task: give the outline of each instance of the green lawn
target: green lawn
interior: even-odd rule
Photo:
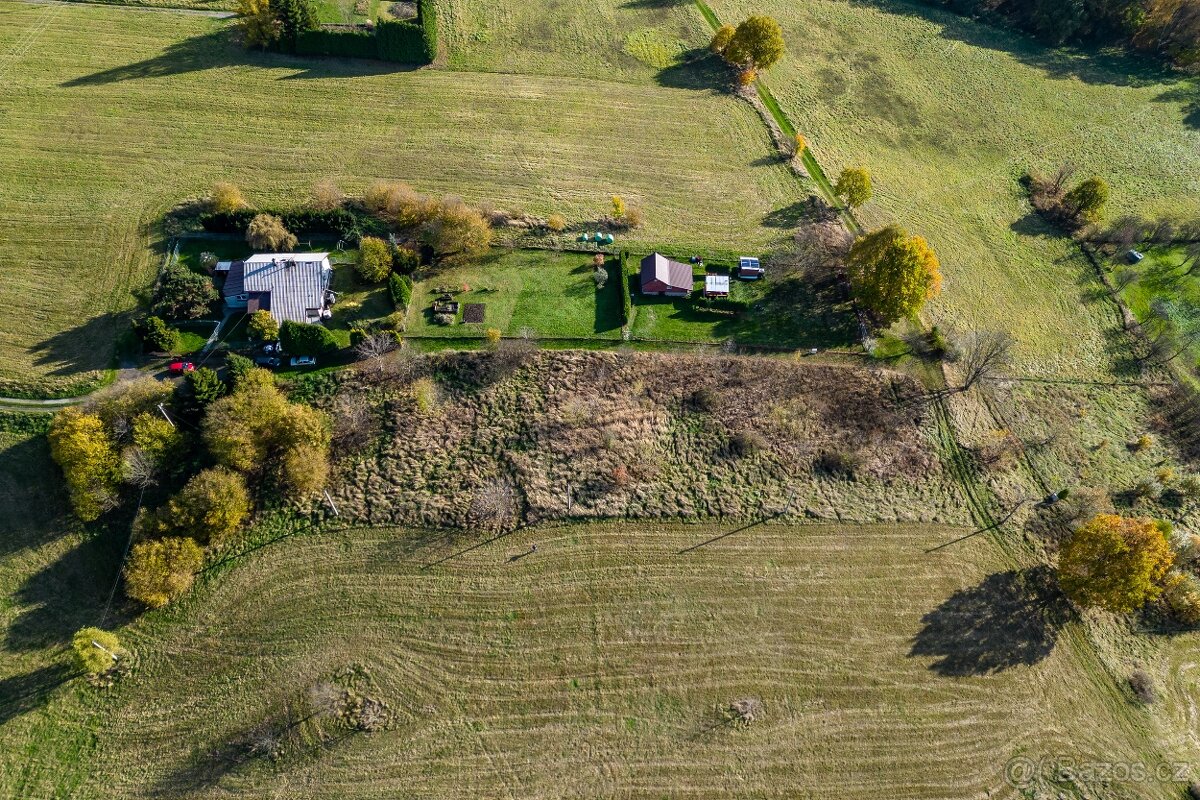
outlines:
[[[859,341],[857,323],[849,305],[841,300],[835,287],[815,286],[798,276],[768,277],[758,281],[731,280],[731,301],[746,304],[747,310],[738,312],[705,306],[703,300],[704,274],[697,269],[693,295],[688,298],[653,297],[640,294],[637,275],[630,276],[634,313],[631,335],[636,339],[712,343],[730,340],[738,343],[793,349],[817,347],[855,347]],[[637,261],[631,257],[631,263],[636,268]]]
[[[416,284],[407,317],[407,332],[412,335],[482,337],[487,328],[496,328],[510,336],[520,335],[526,328],[543,337],[620,339],[621,335],[621,299],[617,260],[611,257],[605,265],[611,276],[603,289],[597,289],[593,276],[592,254],[532,250],[497,251],[476,263],[438,270],[421,278]],[[439,287],[452,290],[461,307],[454,325],[444,326],[433,323],[432,302],[439,294]],[[463,307],[469,303],[485,304],[485,321],[479,324],[462,322]]]
[[[796,180],[773,158],[765,130],[752,110],[728,96],[646,80],[616,85],[582,78],[416,70],[366,61],[312,60],[247,51],[229,37],[231,23],[208,18],[69,4],[51,5],[1,3],[0,52],[22,53],[8,61],[0,101],[6,113],[0,132],[0,257],[7,266],[0,302],[24,312],[0,316],[0,394],[33,386],[46,390],[101,376],[137,291],[150,282],[162,256],[151,247],[156,220],[181,199],[203,195],[216,180],[234,180],[255,203],[282,205],[306,198],[314,182],[331,177],[352,193],[378,178],[404,179],[419,190],[538,214],[563,213],[572,224],[594,224],[616,192],[646,211],[646,226],[626,238],[650,246],[768,250],[787,233],[768,224],[771,213],[799,200]],[[249,123],[264,111],[293,122],[264,131]]]
[[[1109,216],[1132,212],[1190,217],[1200,211],[1200,129],[1194,108],[1198,87],[1140,62],[1109,54],[1051,51],[1027,39],[925,5],[891,0],[872,2],[765,0],[713,0],[710,5],[725,23],[752,12],[775,15],[783,25],[788,53],[765,79],[832,179],[843,167],[864,164],[874,175],[875,199],[859,215],[868,227],[895,221],[927,237],[941,258],[945,278],[944,295],[929,308],[929,320],[946,326],[1005,327],[1019,337],[1021,370],[1038,375],[1084,377],[1113,366],[1106,336],[1118,320],[1110,304],[1094,299],[1088,264],[1032,214],[1017,181],[1028,168],[1050,172],[1069,159],[1082,175],[1101,174],[1113,185]]]

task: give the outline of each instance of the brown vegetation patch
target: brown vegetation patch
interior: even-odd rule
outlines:
[[[638,353],[530,352],[530,357],[501,370],[491,362],[501,356],[487,353],[442,354],[423,359],[420,366],[375,383],[385,431],[379,450],[340,462],[333,492],[344,515],[375,524],[495,527],[569,517],[754,518],[781,513],[849,519],[959,519],[958,502],[928,444],[925,411],[899,400],[918,391],[911,379],[896,373],[826,365],[803,365],[781,359],[683,356]],[[436,380],[442,397],[436,408],[420,412],[413,388],[423,378]],[[482,513],[480,498],[504,495],[503,514]],[[854,466],[836,473],[822,466],[834,461]]]
[[[463,309],[463,322],[468,323],[482,323],[485,319],[485,304],[479,303],[466,303]]]

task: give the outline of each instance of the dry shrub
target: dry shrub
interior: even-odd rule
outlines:
[[[1157,698],[1156,691],[1152,677],[1143,670],[1139,669],[1133,671],[1128,678],[1129,685],[1134,695],[1142,704],[1149,705],[1155,703]]]
[[[1021,449],[1021,443],[1013,433],[1006,429],[990,431],[985,440],[974,450],[981,464],[996,471],[1007,471],[1015,466]]]
[[[764,715],[764,706],[760,699],[751,697],[734,700],[729,706],[726,712],[727,718],[744,726],[748,726],[762,719]]]
[[[331,211],[340,207],[344,201],[344,194],[331,178],[317,182],[314,186],[312,192],[312,205],[314,209],[321,211]]]
[[[381,427],[379,419],[365,396],[360,393],[345,393],[338,396],[334,401],[329,411],[333,422],[333,432],[332,445],[336,456],[341,457],[360,452],[378,436]]]
[[[506,478],[501,477],[487,481],[473,493],[468,513],[468,521],[486,530],[497,532],[514,528],[519,520],[516,495],[512,482]]]

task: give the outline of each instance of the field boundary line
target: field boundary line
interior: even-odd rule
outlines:
[[[853,233],[862,234],[864,229],[853,214],[852,210],[840,202],[835,193],[832,184],[810,147],[806,145],[804,149],[797,155],[807,174],[817,186],[827,202],[838,212]],[[755,79],[755,87],[759,103],[746,98],[762,115],[764,111],[774,120],[783,135],[794,140],[798,132],[797,128],[787,116],[762,78]],[[714,33],[721,27],[720,19],[704,0],[693,0],[696,6]]]
[[[198,9],[170,6],[148,6],[111,2],[92,2],[88,0],[18,0],[29,5],[59,5],[63,6],[74,5],[89,7],[110,8],[131,11],[139,11],[182,14],[220,19],[230,19],[237,16],[236,12],[230,11]]]

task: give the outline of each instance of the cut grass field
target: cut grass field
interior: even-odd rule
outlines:
[[[598,524],[525,530],[491,543],[395,529],[301,536],[254,552],[207,575],[185,602],[126,627],[123,640],[138,654],[134,674],[106,693],[78,681],[52,690],[43,705],[9,721],[0,762],[0,791],[32,798],[70,791],[72,797],[257,797],[302,792],[312,798],[519,796],[740,797],[1010,797],[1003,766],[1014,756],[1160,762],[1147,740],[1148,721],[1091,658],[1077,623],[1045,627],[1030,616],[1039,601],[1029,572],[1013,571],[983,538],[931,555],[924,551],[962,533],[942,527],[677,526]],[[278,763],[240,756],[235,743],[287,700],[349,667],[358,667],[396,715],[391,730],[309,742]],[[1111,797],[1176,797],[1178,784],[1103,785],[1081,781],[1070,789]],[[746,729],[723,721],[718,710],[746,696],[762,700],[764,717]]]
[[[780,20],[789,51],[764,78],[832,179],[845,166],[865,165],[874,174],[875,200],[858,214],[869,227],[894,221],[927,238],[941,258],[945,279],[943,296],[928,309],[932,322],[961,327],[1006,327],[1021,339],[1021,369],[1038,375],[1084,377],[1112,366],[1105,336],[1116,320],[1111,308],[1091,295],[1096,285],[1085,259],[1031,213],[1018,180],[1027,169],[1051,172],[1066,160],[1078,166],[1080,175],[1100,174],[1113,185],[1110,213],[1193,215],[1200,209],[1200,128],[1195,109],[1197,85],[1153,71],[1147,64],[1109,54],[1054,51],[1004,31],[922,5],[885,0],[867,1],[714,0],[710,4],[723,22],[734,22],[750,13],[768,13]]]
[[[603,289],[598,290],[593,275],[592,254],[529,250],[500,251],[468,265],[439,269],[416,282],[407,318],[407,333],[418,336],[448,336],[483,337],[487,328],[494,328],[509,336],[520,335],[527,329],[543,337],[620,339],[622,314],[618,261],[614,258],[607,259],[606,268],[612,276]],[[439,287],[451,290],[461,306],[454,325],[444,326],[433,322],[432,302],[440,294]],[[483,323],[463,323],[463,306],[474,303],[484,304],[485,317]]]
[[[767,222],[773,212],[797,202],[797,182],[773,157],[766,133],[751,109],[726,96],[652,82],[614,84],[581,79],[412,70],[366,61],[311,60],[247,51],[231,38],[229,21],[81,5],[1,3],[0,51],[7,54],[0,97],[9,102],[0,135],[0,257],[6,265],[0,304],[23,311],[0,316],[0,395],[33,384],[45,390],[70,384],[109,366],[113,342],[134,302],[133,291],[148,285],[161,258],[149,248],[157,219],[178,200],[203,195],[215,180],[235,180],[255,203],[285,204],[306,197],[315,181],[332,177],[347,191],[360,191],[375,178],[403,179],[421,191],[540,214],[563,213],[571,223],[587,224],[605,212],[614,191],[645,210],[647,225],[628,238],[654,246],[663,241],[683,250],[712,248],[766,250],[787,235]]]

